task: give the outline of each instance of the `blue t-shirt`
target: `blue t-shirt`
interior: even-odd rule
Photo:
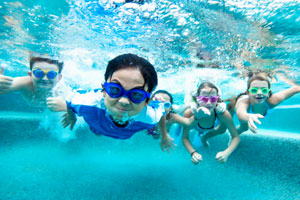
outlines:
[[[141,112],[131,118],[128,123],[125,127],[118,127],[113,121],[109,115],[106,109],[102,92],[98,89],[89,91],[79,90],[73,93],[66,99],[67,104],[70,109],[78,115],[83,117],[85,121],[89,126],[90,130],[96,134],[99,134],[118,139],[127,139],[137,132],[146,129],[150,129],[155,127],[158,123],[165,113],[165,111],[163,103],[155,104],[150,104],[147,106],[145,106]]]

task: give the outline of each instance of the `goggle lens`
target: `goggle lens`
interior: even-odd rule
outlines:
[[[58,72],[53,70],[48,71],[46,70],[37,69],[33,70],[33,73],[36,78],[43,78],[46,74],[49,79],[54,79],[58,74]]]
[[[143,102],[146,98],[150,98],[150,94],[145,91],[140,89],[136,89],[126,90],[120,85],[115,83],[109,83],[105,82],[103,85],[104,89],[108,94],[111,98],[118,98],[122,96],[126,96],[128,98],[134,103],[139,103]]]
[[[207,103],[209,101],[212,103],[216,103],[219,98],[218,96],[213,96],[209,97],[205,96],[199,96],[197,97],[198,101],[205,103]]]
[[[249,92],[253,94],[257,94],[259,90],[259,88],[253,87],[249,89]],[[264,88],[260,88],[260,89],[263,95],[264,93],[265,95],[269,93],[270,89],[265,87]]]
[[[166,109],[168,109],[173,105],[169,102],[164,102],[164,108]]]

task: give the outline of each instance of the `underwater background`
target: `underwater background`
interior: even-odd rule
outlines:
[[[266,1],[150,0],[130,2],[107,0],[98,1],[86,0],[18,0],[1,0],[0,5],[0,67],[5,69],[4,74],[10,76],[26,76],[29,69],[28,57],[33,54],[47,54],[64,61],[63,77],[66,84],[73,88],[99,88],[103,81],[104,71],[108,61],[120,54],[133,53],[146,58],[155,66],[159,76],[158,89],[166,89],[174,95],[176,105],[183,104],[187,95],[196,88],[199,81],[210,80],[221,88],[223,100],[246,90],[246,72],[253,70],[264,70],[274,75],[273,93],[291,86],[275,74],[281,74],[296,83],[300,84],[300,1]],[[241,143],[225,164],[216,163],[215,154],[227,146],[228,138],[227,134],[210,139],[210,148],[200,148],[204,162],[193,166],[189,155],[180,142],[174,151],[169,154],[160,150],[159,141],[144,133],[138,133],[128,140],[123,141],[105,137],[98,137],[89,131],[80,119],[75,131],[62,128],[60,121],[62,113],[53,113],[48,110],[30,106],[19,93],[0,95],[0,199],[179,199],[227,200],[236,199],[272,199],[295,200],[300,199],[300,93],[294,96],[279,106],[262,121],[257,134],[247,132],[241,135]]]

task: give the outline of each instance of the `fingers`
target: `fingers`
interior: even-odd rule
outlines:
[[[257,133],[257,128],[252,120],[249,120],[248,123],[249,128],[253,133]]]
[[[257,117],[260,118],[264,118],[264,116],[260,114],[256,114]]]
[[[13,78],[6,76],[0,75],[0,89],[5,90],[5,89],[9,89],[13,83]]]
[[[69,126],[69,124],[70,124],[68,119],[67,118],[63,116],[63,120],[62,118],[61,122],[63,126],[63,128],[67,128],[65,127]]]
[[[57,102],[55,102],[53,97],[48,97],[46,100],[46,102],[47,106],[50,110],[55,111],[57,110],[56,103]]]
[[[191,161],[192,161],[196,166],[199,162],[192,159]]]
[[[206,115],[210,115],[211,114],[209,110],[208,109],[204,107],[200,107],[199,111],[200,110],[202,110],[202,112]]]
[[[69,113],[65,113],[62,117],[64,118],[61,120],[61,122],[63,126],[63,128],[65,128],[70,125],[70,129],[72,130],[76,122],[76,118],[74,117],[73,116],[73,120]]]
[[[191,160],[195,165],[202,161],[202,156],[199,154],[195,153],[192,157]]]
[[[13,82],[13,78],[8,76],[1,75],[0,78],[1,76],[1,81],[5,82],[9,82],[7,83],[12,82]]]
[[[256,118],[251,119],[258,124],[261,124],[261,122]]]
[[[161,149],[162,151],[166,151],[170,153],[171,151],[169,150],[174,150],[176,145],[173,143],[173,141],[174,139],[170,137],[169,137],[165,139],[162,139],[161,142]]]
[[[73,130],[73,128],[75,124],[76,121],[74,121],[74,122],[70,124],[70,130]]]
[[[175,148],[173,142],[172,144],[166,145],[161,146],[161,150],[164,151],[168,151],[166,152],[170,153],[172,148],[173,151]]]
[[[227,161],[227,157],[221,152],[217,154],[216,157],[217,162],[221,163],[225,163]]]
[[[248,125],[250,129],[253,133],[257,133],[257,126],[254,124],[256,123],[260,125],[261,124],[260,120],[257,119],[260,118],[264,118],[264,116],[260,114],[253,114],[248,121]]]
[[[216,160],[221,163],[223,163],[225,158],[223,156],[219,156],[215,158],[217,159]]]
[[[223,103],[218,103],[216,108],[216,112],[219,113],[224,113],[226,110],[226,104],[222,102]]]

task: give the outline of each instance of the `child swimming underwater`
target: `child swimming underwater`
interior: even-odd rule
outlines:
[[[69,125],[73,128],[75,121],[74,113],[83,117],[91,130],[97,135],[103,135],[119,139],[127,139],[139,131],[153,128],[159,123],[162,132],[161,145],[162,150],[170,151],[174,146],[172,139],[166,130],[165,125],[166,120],[165,109],[163,103],[157,104],[157,106],[149,106],[150,98],[150,93],[154,90],[157,85],[157,74],[152,64],[143,58],[133,54],[123,54],[109,61],[105,74],[105,83],[101,86],[104,88],[87,91],[76,91],[69,97],[65,101],[60,98],[53,99],[49,106],[55,111],[68,111],[64,116],[63,122],[65,127]]]
[[[261,124],[260,119],[264,118],[268,113],[269,109],[271,109],[275,107],[285,100],[300,92],[300,86],[295,84],[289,88],[276,93],[272,94],[271,88],[271,84],[268,78],[263,73],[254,74],[247,82],[247,88],[246,92],[239,94],[237,97],[233,98],[228,106],[229,109],[233,114],[235,111],[240,122],[237,128],[239,134],[243,133],[249,129],[256,134],[258,129],[254,123]]]
[[[30,71],[28,72],[28,76],[17,77],[13,77],[5,76],[0,74],[0,94],[3,94],[16,91],[20,92],[31,105],[36,106],[46,105],[46,99],[54,93],[57,93],[57,85],[60,81],[62,77],[63,62],[51,58],[46,56],[42,57],[31,57],[29,63]],[[55,87],[56,91],[52,91]],[[5,71],[2,69],[2,73]]]
[[[202,156],[195,149],[192,145],[189,138],[190,129],[195,129],[199,132],[196,134],[204,134],[210,131],[214,130],[215,127],[220,126],[224,126],[229,129],[232,139],[229,146],[224,151],[218,152],[216,156],[216,160],[221,163],[226,162],[231,153],[236,149],[240,141],[239,136],[235,127],[232,120],[230,113],[226,110],[222,113],[216,112],[217,103],[222,101],[219,96],[219,91],[217,87],[213,84],[209,82],[204,82],[198,87],[197,94],[194,98],[196,100],[198,107],[198,113],[195,121],[189,126],[184,127],[183,132],[183,136],[182,140],[185,147],[191,155],[191,160],[194,164],[198,164],[202,160]],[[187,109],[184,114],[184,117],[189,117],[193,115],[192,111],[191,109]]]
[[[162,101],[164,104],[166,111],[166,128],[168,132],[170,131],[170,127],[175,123],[177,123],[184,126],[189,125],[194,121],[194,116],[192,116],[189,118],[187,118],[183,117],[175,112],[173,108],[173,97],[168,91],[164,90],[158,90],[152,95],[152,99],[153,101],[149,103],[156,103],[160,101]],[[158,128],[154,128],[152,129],[148,129],[148,134],[150,134],[156,139],[160,138],[159,137],[159,134],[157,130],[156,129]],[[187,107],[184,109],[185,110]]]

